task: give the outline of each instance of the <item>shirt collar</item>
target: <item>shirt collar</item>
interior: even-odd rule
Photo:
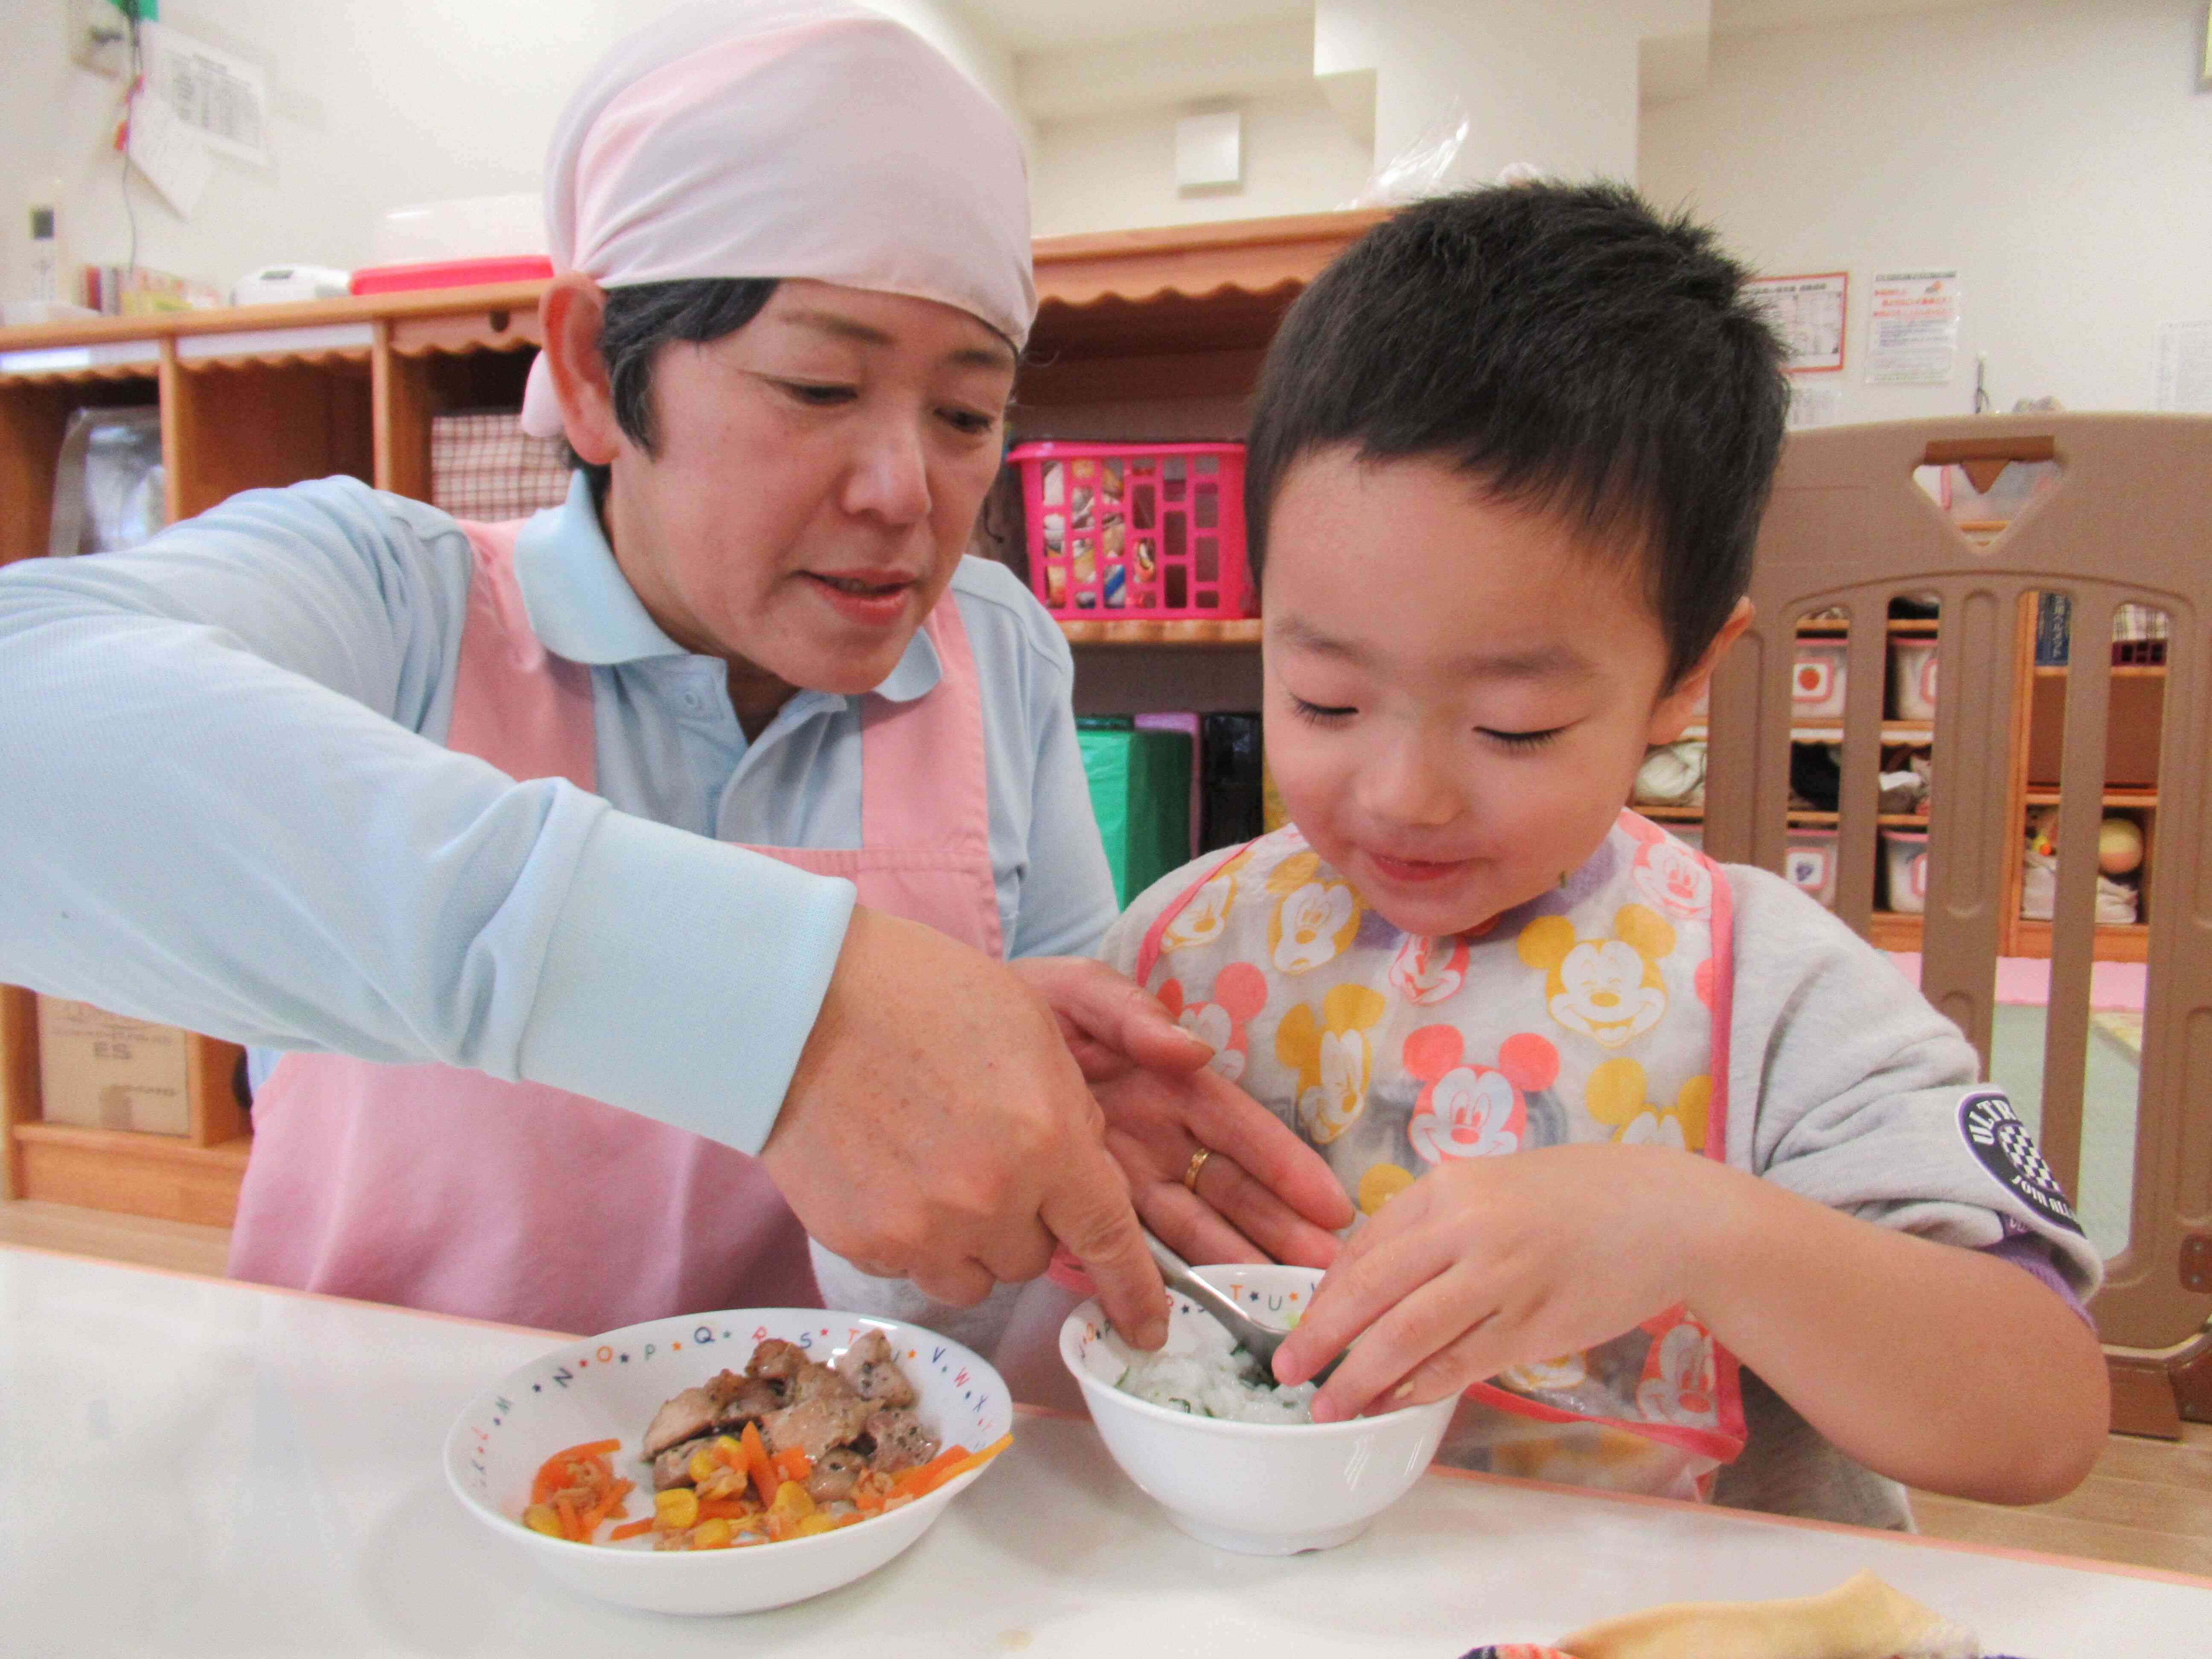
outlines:
[[[514,564],[530,626],[543,645],[556,655],[580,664],[610,665],[643,659],[690,655],[655,624],[621,570],[604,533],[585,474],[578,471],[562,504],[532,515],[518,534]],[[896,665],[874,691],[895,702],[910,702],[933,689],[943,674],[940,659],[927,633],[918,630]]]

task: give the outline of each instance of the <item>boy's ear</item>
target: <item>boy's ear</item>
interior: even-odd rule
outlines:
[[[1647,731],[1647,746],[1659,746],[1676,741],[1695,717],[1698,704],[1722,655],[1747,628],[1755,612],[1749,598],[1740,599],[1731,613],[1698,662],[1656,705]]]

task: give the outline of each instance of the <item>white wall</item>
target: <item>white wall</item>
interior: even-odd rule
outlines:
[[[1243,182],[1234,189],[1178,191],[1174,184],[1174,128],[1180,111],[1162,107],[1038,125],[1031,152],[1031,189],[1035,228],[1042,235],[1328,210],[1347,203],[1363,190],[1370,169],[1370,149],[1353,136],[1317,90],[1237,100],[1244,114],[1243,144]]]
[[[660,0],[163,0],[161,21],[262,67],[270,88],[271,161],[263,168],[218,157],[214,177],[191,219],[180,220],[142,179],[131,183],[140,263],[227,287],[247,268],[286,258],[349,268],[368,262],[372,227],[386,210],[412,202],[537,190],[550,129],[569,91],[603,51],[660,9]],[[0,1],[0,295],[28,292],[26,208],[60,177],[66,233],[76,263],[122,262],[131,244],[118,158],[108,147],[123,83],[76,67],[66,56],[65,0]],[[1013,107],[1012,54],[937,0],[874,0],[877,6],[928,38],[1011,111]]]
[[[1316,66],[1322,74],[1373,69],[1376,76],[1375,154],[1379,162],[1396,156],[1455,110],[1468,117],[1468,139],[1444,178],[1448,185],[1491,181],[1507,163],[1524,161],[1559,176],[1633,178],[1637,163],[1639,42],[1648,5],[1601,0],[1316,0]]]
[[[1845,371],[1801,379],[1840,387],[1843,419],[1863,422],[1967,410],[1976,352],[1988,354],[1990,391],[2000,410],[2023,398],[2052,394],[2071,409],[2151,408],[2156,325],[2162,319],[2212,316],[2212,94],[2195,90],[2204,26],[2204,0],[2021,0],[2010,3],[1714,38],[1704,95],[1644,112],[1639,184],[1657,202],[1688,204],[1743,255],[1771,274],[1849,270],[1852,276]],[[1957,266],[1964,289],[1958,373],[1948,387],[1870,387],[1863,379],[1868,281],[1876,270]]]

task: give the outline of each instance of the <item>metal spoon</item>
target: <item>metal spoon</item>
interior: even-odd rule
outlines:
[[[1239,1310],[1233,1299],[1198,1276],[1189,1265],[1148,1230],[1143,1230],[1146,1244],[1168,1286],[1195,1303],[1225,1328],[1246,1358],[1248,1374],[1256,1373],[1255,1380],[1273,1387],[1275,1383],[1272,1363],[1275,1352],[1290,1334],[1259,1324]],[[1325,1382],[1345,1357],[1341,1352],[1328,1361],[1310,1381],[1317,1384]]]

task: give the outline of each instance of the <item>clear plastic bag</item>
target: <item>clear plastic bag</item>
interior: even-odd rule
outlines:
[[[1468,112],[1460,100],[1454,96],[1413,140],[1372,173],[1359,196],[1340,205],[1351,209],[1399,206],[1441,192],[1447,174],[1465,143],[1472,126]]]
[[[166,474],[162,460],[161,421],[158,408],[79,408],[70,417],[58,461],[48,551],[53,557],[125,550],[142,544],[167,525]]]

